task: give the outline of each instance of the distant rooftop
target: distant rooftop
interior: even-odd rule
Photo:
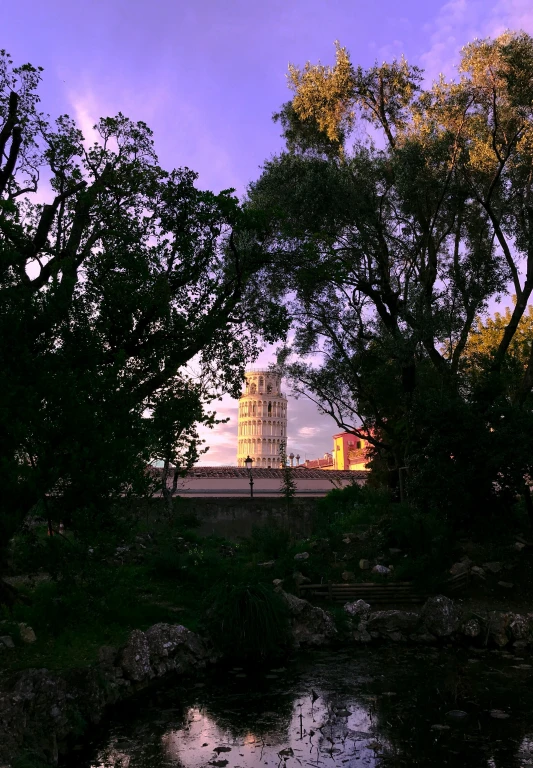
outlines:
[[[194,478],[248,478],[248,471],[245,467],[229,466],[200,466],[192,468],[187,474],[187,477]],[[357,470],[331,470],[326,473],[322,470],[318,469],[308,469],[300,465],[301,466],[290,468],[296,471],[299,478],[320,479],[328,478],[332,480],[335,478],[342,479],[355,479],[359,478],[367,480],[368,472]],[[253,478],[282,479],[283,475],[283,470],[279,468],[252,468]]]

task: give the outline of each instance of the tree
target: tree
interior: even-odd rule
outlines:
[[[5,51],[0,51],[0,381],[2,393],[0,412],[0,480],[4,502],[0,534],[2,550],[22,518],[37,501],[61,506],[63,515],[82,509],[97,514],[114,498],[142,491],[149,479],[145,466],[161,446],[161,423],[169,409],[175,439],[187,442],[190,457],[194,455],[194,421],[209,421],[204,404],[225,390],[237,395],[247,362],[257,354],[259,330],[270,341],[284,333],[284,312],[267,297],[257,276],[263,265],[261,229],[254,214],[243,211],[230,189],[217,194],[196,189],[196,173],[184,167],[167,172],[159,165],[149,127],[122,116],[102,119],[96,124],[97,141],[89,147],[73,120],[63,114],[53,124],[38,109],[41,70],[28,64],[16,68]],[[195,386],[187,367],[194,359],[203,386]]]
[[[297,391],[307,394],[344,429],[361,435],[361,426],[396,478],[401,466],[408,466],[410,493],[423,505],[440,506],[445,516],[470,516],[500,502],[507,503],[530,468],[533,445],[523,429],[519,456],[497,450],[501,418],[509,409],[502,373],[533,288],[533,39],[527,35],[507,33],[494,40],[477,41],[463,48],[459,81],[438,80],[430,89],[421,90],[422,71],[403,60],[363,69],[352,66],[347,50],[338,45],[335,66],[309,65],[289,68],[289,83],[294,98],[278,112],[288,150],[266,162],[261,177],[250,187],[248,206],[270,211],[272,270],[271,292],[280,301],[287,296],[297,332],[292,347],[283,350],[282,359]],[[517,299],[484,375],[474,380],[465,373],[466,348],[477,318],[492,298],[506,292],[510,280]],[[530,397],[533,356],[522,376],[526,400]],[[318,366],[304,361],[314,354],[322,360]],[[291,351],[299,357],[291,364]]]
[[[283,440],[280,444],[279,454],[280,456],[280,464],[282,471],[282,482],[280,490],[285,499],[287,508],[287,513],[289,513],[294,498],[296,494],[297,487],[292,473],[292,469],[287,463],[286,444]]]

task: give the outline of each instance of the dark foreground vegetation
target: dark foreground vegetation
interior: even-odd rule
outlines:
[[[295,594],[304,582],[377,582],[413,581],[420,591],[429,594],[441,591],[452,563],[468,557],[473,563],[501,562],[501,572],[475,579],[461,597],[479,608],[501,608],[527,611],[533,588],[531,549],[516,549],[516,535],[526,530],[527,518],[520,503],[496,536],[480,529],[475,538],[464,533],[458,539],[434,517],[420,515],[409,506],[390,501],[387,494],[353,486],[318,501],[307,537],[296,538],[276,521],[253,529],[252,537],[235,541],[197,534],[198,522],[180,499],[175,500],[172,516],[160,498],[135,512],[125,504],[115,508],[115,525],[106,531],[87,532],[85,539],[66,529],[61,536],[47,536],[47,523],[41,518],[28,518],[24,530],[13,539],[9,552],[10,582],[17,587],[19,599],[10,609],[3,607],[2,635],[11,634],[17,647],[3,653],[2,665],[13,670],[40,665],[50,669],[67,669],[95,663],[100,646],[121,646],[132,629],[144,629],[158,622],[179,623],[212,639],[215,648],[227,658],[237,660],[275,658],[285,655],[290,649],[287,609],[273,585]],[[342,640],[346,617],[341,607],[328,603],[326,607],[334,614]],[[20,636],[19,623],[31,626],[38,640],[27,645]],[[393,569],[385,576],[370,570],[375,563]],[[510,590],[497,584],[502,579],[513,583]],[[360,566],[366,559],[369,567],[363,571]]]

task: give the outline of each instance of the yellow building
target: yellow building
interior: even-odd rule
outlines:
[[[367,440],[361,439],[350,433],[339,433],[333,436],[333,450],[332,454],[326,454],[323,459],[307,460],[304,466],[310,469],[335,470],[357,470],[368,471],[367,464],[369,460],[368,451],[369,446]]]

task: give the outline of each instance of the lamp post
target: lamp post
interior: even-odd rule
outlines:
[[[245,465],[249,475],[250,493],[251,498],[253,499],[253,487],[254,483],[252,475],[252,469],[253,459],[248,455],[244,462]]]

